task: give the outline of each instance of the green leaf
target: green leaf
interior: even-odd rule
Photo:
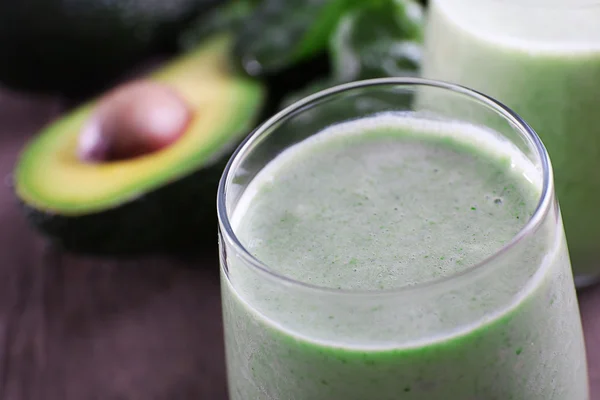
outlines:
[[[369,2],[362,8],[353,10],[344,15],[330,41],[330,52],[334,78],[340,81],[350,81],[354,80],[393,76],[416,75],[420,66],[422,49],[424,22],[423,6],[412,0],[382,0]]]
[[[370,0],[362,3],[362,7],[356,7],[346,12],[340,21],[330,40],[330,56],[332,64],[332,76],[319,79],[309,84],[302,90],[289,94],[281,104],[282,108],[318,91],[344,83],[357,80],[382,77],[416,75],[420,66],[424,23],[423,9],[421,5],[412,0]],[[312,115],[323,114],[323,111],[311,111]],[[381,104],[378,100],[372,104]],[[369,103],[368,98],[362,103]],[[322,121],[322,117],[314,118]],[[390,97],[386,101],[391,102]]]
[[[331,34],[335,29],[342,15],[356,5],[360,4],[365,0],[264,0],[250,18],[246,19],[238,34],[234,52],[243,68],[251,75],[266,75],[276,73],[286,69],[299,62],[315,56],[326,51]]]

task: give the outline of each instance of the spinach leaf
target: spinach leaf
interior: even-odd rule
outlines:
[[[416,75],[420,66],[421,58],[424,22],[423,9],[421,5],[413,0],[387,0],[367,2],[363,8],[353,10],[344,15],[330,41],[330,54],[332,63],[333,73],[336,80],[347,81],[391,76]]]
[[[362,7],[350,10],[343,16],[330,40],[329,52],[332,69],[330,76],[314,81],[301,90],[288,95],[281,104],[281,108],[318,91],[355,80],[395,76],[417,75],[420,66],[424,24],[423,7],[414,0],[371,0],[363,3]],[[304,132],[322,128],[332,123],[401,108],[409,109],[412,99],[412,92],[398,87],[381,87],[373,90],[356,91],[330,103],[326,102],[313,109],[305,111],[303,117],[294,122],[294,129]]]
[[[330,36],[335,29],[342,15],[348,10],[366,0],[263,0],[253,14],[245,20],[237,36],[234,53],[242,66],[250,75],[268,75],[280,72],[299,62],[313,57],[320,53],[326,52]]]

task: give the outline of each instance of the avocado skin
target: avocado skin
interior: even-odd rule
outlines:
[[[76,96],[103,88],[127,69],[154,51],[167,50],[174,45],[178,33],[193,17],[217,4],[223,0],[114,0],[26,0],[12,1],[0,1],[0,54],[2,58],[0,65],[0,83],[10,88],[35,92],[54,92]]]
[[[217,229],[216,208],[216,195],[218,183],[230,153],[222,157],[218,163],[202,169],[120,206],[97,213],[74,217],[49,213],[31,207],[21,202],[28,220],[35,228],[58,247],[75,254],[106,256],[130,256],[154,254],[194,254],[210,246],[214,247]]]

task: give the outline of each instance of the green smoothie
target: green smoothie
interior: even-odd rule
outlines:
[[[587,0],[512,0],[508,1],[488,0],[434,0],[430,8],[423,75],[428,78],[438,79],[456,83],[478,90],[501,101],[521,115],[537,132],[548,149],[555,172],[556,189],[562,212],[575,274],[583,282],[600,273],[600,266],[597,262],[600,243],[600,214],[597,209],[600,191],[600,48],[600,3]]]
[[[560,218],[551,217],[532,235],[513,245],[510,257],[477,266],[508,243],[521,231],[537,207],[541,189],[540,171],[513,145],[492,132],[461,123],[433,122],[405,114],[389,113],[335,125],[283,151],[248,184],[231,217],[232,227],[247,250],[276,274],[305,285],[289,282],[280,284],[265,278],[265,273],[244,266],[235,254],[222,255],[226,271],[222,275],[224,316],[230,396],[232,400],[264,399],[287,400],[396,400],[403,399],[436,400],[588,400],[587,373],[578,308]]]

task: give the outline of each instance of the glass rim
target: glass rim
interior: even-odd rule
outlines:
[[[227,163],[220,180],[217,193],[217,213],[220,233],[229,241],[238,257],[252,269],[284,284],[325,293],[349,295],[374,295],[397,294],[432,289],[466,277],[483,270],[526,238],[543,222],[552,204],[553,192],[553,172],[549,156],[545,147],[538,135],[519,115],[507,106],[491,97],[472,89],[452,83],[436,80],[413,77],[394,77],[363,80],[342,84],[317,92],[290,105],[263,122],[250,133],[235,150]],[[233,179],[233,173],[247,154],[248,148],[265,134],[270,133],[271,129],[311,104],[317,104],[322,100],[353,90],[380,86],[429,87],[464,95],[491,108],[512,124],[521,134],[530,140],[540,161],[542,169],[542,189],[534,212],[520,230],[504,245],[482,260],[457,273],[422,283],[381,290],[363,290],[339,289],[303,282],[277,272],[250,253],[238,238],[231,224],[226,203],[229,188]]]

